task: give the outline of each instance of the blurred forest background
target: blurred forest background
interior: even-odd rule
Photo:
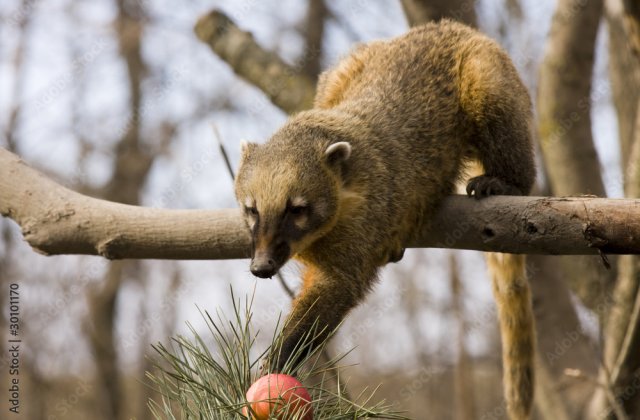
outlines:
[[[237,61],[217,54],[193,33],[198,18],[213,9],[221,10],[242,29],[251,32],[260,46],[282,58],[291,72],[290,76],[312,82],[358,42],[395,36],[420,23],[449,16],[475,26],[498,41],[508,51],[530,91],[538,114],[539,195],[639,196],[640,182],[636,163],[640,157],[640,118],[636,118],[640,93],[639,39],[637,2],[626,0],[437,0],[367,1],[307,0],[171,1],[155,0],[1,0],[0,5],[0,144],[59,182],[84,194],[124,203],[171,208],[222,208],[235,206],[232,184],[210,125],[215,124],[234,164],[238,161],[240,138],[262,141],[303,104],[283,103],[236,67]],[[9,283],[18,283],[21,291],[21,415],[8,413],[8,354],[5,348],[0,359],[0,418],[49,419],[150,419],[147,399],[158,397],[143,384],[152,344],[186,332],[186,321],[207,336],[197,307],[231,313],[230,284],[239,296],[255,292],[254,321],[267,341],[281,311],[288,311],[290,299],[277,281],[252,278],[246,261],[112,261],[86,256],[43,257],[31,251],[14,222],[0,218],[0,331],[6,348]],[[354,348],[345,361],[354,364],[348,386],[355,393],[364,386],[382,384],[379,394],[416,419],[502,419],[506,411],[502,400],[500,343],[490,286],[481,253],[444,250],[409,250],[401,263],[385,268],[377,288],[349,318],[329,347],[334,355]],[[528,262],[539,332],[536,419],[640,418],[640,350],[625,340],[635,319],[630,315],[638,292],[639,267],[637,257],[608,258],[613,268],[607,271],[600,257],[534,257]],[[296,267],[288,266],[283,274],[293,289],[298,286]]]

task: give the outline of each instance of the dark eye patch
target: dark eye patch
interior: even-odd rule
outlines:
[[[288,213],[295,216],[306,214],[310,211],[309,206],[289,206],[287,209]]]

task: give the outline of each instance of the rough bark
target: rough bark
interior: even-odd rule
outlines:
[[[263,91],[274,104],[288,113],[293,113],[311,107],[315,93],[315,88],[313,80],[299,72],[300,70],[287,64],[276,54],[266,51],[258,45],[251,34],[240,29],[226,15],[219,11],[213,11],[200,18],[195,27],[195,32],[199,39],[207,44],[219,57],[230,65],[235,73]]]
[[[206,210],[176,210],[147,208],[116,203],[84,196],[62,187],[26,165],[15,155],[0,148],[0,214],[13,219],[21,226],[24,237],[35,250],[44,254],[76,254],[99,255],[112,259],[132,258],[209,259],[245,258],[249,255],[250,240],[238,209]],[[406,246],[469,249],[496,252],[542,254],[640,254],[640,201],[589,197],[563,198],[533,197],[493,197],[478,201],[464,196],[451,196],[445,200],[431,228],[423,227],[417,241]]]

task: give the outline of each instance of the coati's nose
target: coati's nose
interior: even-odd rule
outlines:
[[[267,255],[261,254],[256,254],[251,262],[250,266],[250,270],[252,273],[254,275],[261,278],[270,278],[277,273],[277,266],[275,260]]]

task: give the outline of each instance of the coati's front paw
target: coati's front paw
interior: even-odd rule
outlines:
[[[280,352],[268,355],[263,359],[259,368],[261,375],[265,375],[271,373],[283,373],[284,368],[288,360],[288,355],[283,354]]]
[[[304,360],[305,352],[296,349],[304,343],[299,343],[302,339],[299,334],[287,338],[280,344],[274,346],[261,362],[259,369],[262,375],[270,373],[279,373],[294,374]]]
[[[488,175],[481,175],[471,179],[466,187],[466,191],[469,196],[473,196],[477,199],[479,199],[493,195],[522,195],[522,192],[516,187],[507,183],[502,179]]]

